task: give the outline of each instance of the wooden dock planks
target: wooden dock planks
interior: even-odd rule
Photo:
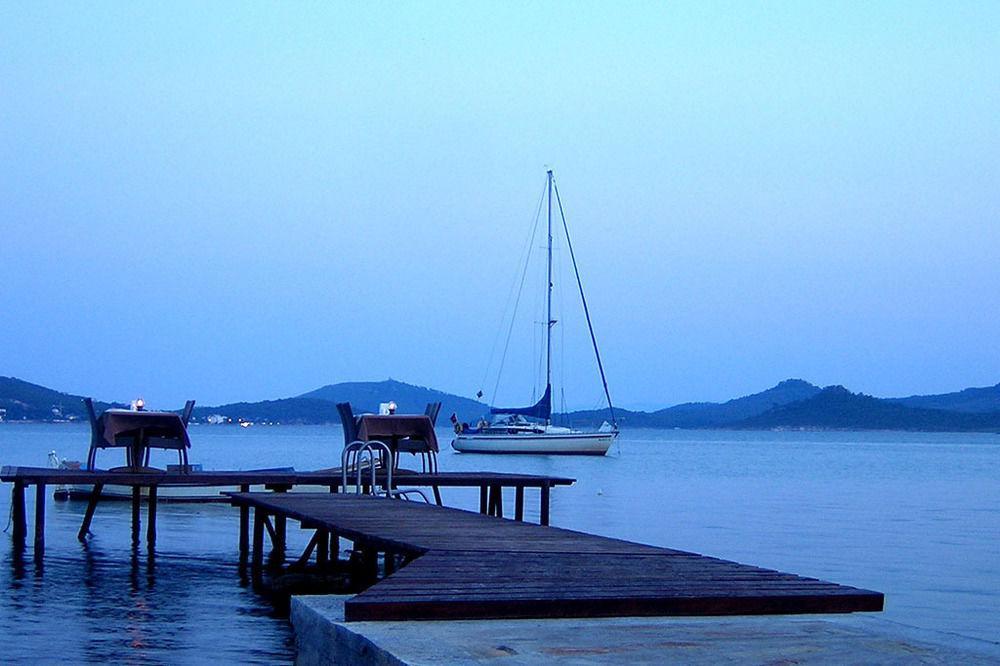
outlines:
[[[0,470],[0,481],[13,483],[12,496],[12,535],[15,548],[22,549],[26,544],[27,524],[24,493],[29,485],[36,485],[35,544],[35,558],[40,560],[44,553],[45,486],[83,485],[92,487],[86,512],[77,537],[82,541],[87,537],[104,486],[126,486],[131,488],[132,502],[132,537],[134,545],[139,541],[141,488],[150,489],[146,499],[148,507],[147,542],[152,548],[156,539],[156,518],[157,488],[182,487],[225,488],[248,490],[251,485],[263,486],[276,492],[284,492],[299,486],[321,486],[333,491],[340,489],[342,478],[339,468],[313,471],[272,470],[168,472],[147,468],[136,470],[122,468],[107,470],[59,469],[42,467],[3,466]],[[549,494],[552,487],[574,484],[574,478],[491,472],[461,472],[425,473],[402,469],[393,475],[402,485],[431,487],[439,499],[440,487],[479,487],[482,496],[490,500],[489,506],[484,505],[483,510],[498,514],[502,512],[501,492],[503,488],[511,488],[516,492],[517,517],[522,519],[525,488],[539,490],[539,515],[542,522],[547,523]],[[249,547],[249,516],[241,510],[239,543],[241,562],[245,560]],[[277,516],[276,529],[283,529],[283,517]],[[385,483],[385,472],[379,472],[375,480]]]
[[[418,556],[413,561],[345,603],[346,620],[374,620],[575,617],[642,615],[705,615],[881,611],[883,594],[690,553],[435,506],[352,495],[274,495],[232,494],[234,504],[296,519],[306,527],[328,530],[382,549]]]

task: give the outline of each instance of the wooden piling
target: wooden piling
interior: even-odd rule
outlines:
[[[96,483],[93,487],[81,527],[78,533],[78,539],[83,542],[90,531],[90,527],[104,484],[102,483]]]
[[[325,567],[328,562],[329,544],[330,540],[328,531],[323,529],[318,529],[316,537],[317,546],[316,551],[316,562],[318,566]]]
[[[45,517],[46,493],[46,485],[39,482],[36,486],[35,517],[34,534],[34,556],[36,560],[40,559],[44,553],[45,544],[44,541]]]
[[[265,518],[266,516],[263,511],[259,509],[254,509],[254,516],[252,562],[252,568],[255,573],[259,571],[263,564],[263,541]]]
[[[26,518],[25,497],[24,497],[26,485],[22,482],[14,481],[12,493],[12,506],[11,510],[12,526],[12,536],[15,547],[23,548],[25,544],[27,531]]]
[[[149,487],[148,498],[147,534],[146,536],[148,548],[154,548],[156,540],[156,523],[157,501],[157,486],[153,485]]]
[[[540,524],[543,526],[548,526],[550,517],[550,488],[547,484],[541,487],[540,512]]]
[[[271,563],[275,565],[279,565],[283,564],[285,560],[287,527],[287,519],[285,515],[281,514],[275,514],[273,521],[274,529],[271,558]],[[287,493],[287,487],[275,487],[274,493]]]
[[[141,518],[141,486],[132,485],[131,512],[131,530],[132,544],[135,545],[139,543],[139,537]]]
[[[248,506],[240,506],[239,511],[239,562],[241,567],[245,566],[248,560],[249,546],[249,518],[250,510]],[[241,492],[249,492],[250,484],[243,484],[239,487]]]

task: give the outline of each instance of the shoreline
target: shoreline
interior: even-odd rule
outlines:
[[[887,429],[871,428],[833,428],[813,426],[762,428],[707,427],[703,428],[690,428],[622,425],[619,430],[667,432],[673,431],[686,432],[770,433],[869,433],[946,434],[969,434],[1000,435],[1000,431],[992,429],[968,430]],[[279,423],[250,421],[251,427],[279,428],[284,427],[343,427],[336,421],[309,423]],[[0,425],[70,425],[89,426],[86,422],[79,420],[1,420]],[[237,422],[221,424],[215,424],[191,422],[188,427],[235,428],[241,427]],[[445,429],[442,425],[438,428]]]

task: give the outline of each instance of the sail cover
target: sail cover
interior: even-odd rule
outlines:
[[[498,408],[494,407],[490,409],[490,414],[500,414],[521,415],[546,420],[551,419],[551,385],[547,385],[544,393],[540,400],[534,405],[529,407],[511,408]]]

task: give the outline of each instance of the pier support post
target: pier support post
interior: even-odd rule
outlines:
[[[78,533],[78,539],[83,542],[90,531],[90,527],[104,484],[100,483],[94,485],[80,530]]]
[[[317,566],[324,567],[328,564],[329,544],[330,540],[328,531],[324,529],[318,529],[316,538],[317,542],[316,557]]]
[[[263,563],[263,547],[265,518],[265,514],[258,507],[254,511],[253,542],[252,558],[251,562],[252,574],[255,580],[259,578]]]
[[[148,548],[154,548],[156,540],[156,524],[157,502],[157,487],[153,485],[149,487],[148,503],[147,533],[146,537]]]
[[[340,559],[340,538],[337,532],[331,531],[329,535],[330,539],[329,554],[329,559],[335,563]]]
[[[540,524],[543,526],[549,526],[550,492],[550,487],[546,485],[541,486],[540,509]]]
[[[286,547],[287,521],[286,516],[279,514],[274,514],[274,529],[273,548],[271,556],[271,563],[278,566],[284,563]],[[287,491],[287,488],[279,487],[274,490],[278,493],[283,493]]]
[[[502,494],[502,486],[496,485],[492,485],[489,489],[488,514],[492,516],[503,517]]]
[[[524,520],[524,486],[517,486],[515,490],[515,520],[520,521]]]
[[[34,533],[34,556],[36,561],[40,561],[44,553],[45,545],[44,531],[45,525],[46,484],[37,482],[36,487],[35,516]]]
[[[25,493],[26,486],[23,482],[15,481],[13,486],[11,514],[12,522],[12,536],[15,547],[19,548],[23,548],[26,540],[27,528],[26,522]]]
[[[480,505],[479,512],[482,514],[488,514],[487,501],[487,485],[480,485]]]
[[[239,562],[241,567],[246,566],[248,560],[249,544],[249,506],[243,502],[239,509],[240,514],[239,521]],[[240,486],[240,492],[245,493],[249,492],[250,484],[244,484]]]
[[[140,514],[141,506],[141,487],[137,485],[132,485],[131,512],[131,534],[133,546],[138,544],[141,524],[141,518]]]

